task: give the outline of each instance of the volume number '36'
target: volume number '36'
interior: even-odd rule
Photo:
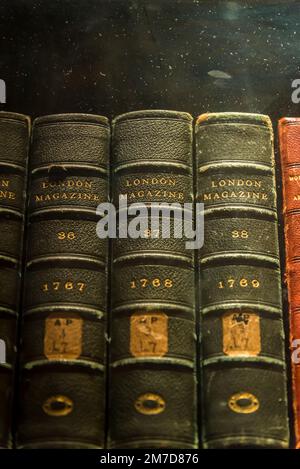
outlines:
[[[57,233],[57,238],[60,240],[74,240],[76,237],[75,233],[73,231],[67,232],[62,231]]]

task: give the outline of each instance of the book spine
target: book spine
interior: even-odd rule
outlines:
[[[117,117],[113,124],[113,148],[112,177],[113,199],[119,210],[118,216],[128,211],[121,204],[127,196],[127,205],[134,203],[147,208],[147,213],[141,211],[138,237],[120,237],[121,222],[119,222],[119,238],[114,240],[112,248],[111,319],[110,394],[109,448],[194,448],[197,444],[196,426],[195,335],[195,288],[193,251],[185,249],[184,238],[166,237],[163,215],[149,216],[150,205],[169,203],[192,203],[193,182],[192,161],[192,119],[190,115],[173,111],[149,111],[131,112]],[[135,223],[134,217],[129,214],[128,223]],[[171,231],[174,223],[174,217],[170,216]]]
[[[96,232],[97,220],[96,209],[99,204],[108,200],[108,162],[110,138],[110,129],[106,118],[87,114],[62,114],[39,118],[34,121],[30,173],[28,221],[28,240],[25,279],[22,332],[21,381],[17,444],[19,448],[102,448],[104,444],[105,404],[105,349],[107,278],[107,240],[98,239]]]
[[[285,238],[285,274],[288,292],[289,308],[290,340],[292,379],[292,393],[296,447],[300,449],[300,368],[299,364],[300,324],[300,300],[299,296],[300,278],[300,265],[299,261],[300,257],[299,243],[300,215],[300,197],[299,192],[300,170],[299,144],[300,128],[300,118],[284,118],[279,121],[279,138],[281,159],[283,197],[284,232]]]
[[[204,203],[204,246],[200,252],[201,322],[200,326],[202,347],[202,413],[203,445],[207,448],[249,447],[266,448],[287,448],[289,443],[286,389],[286,379],[278,239],[272,127],[269,117],[260,115],[241,113],[213,113],[200,116],[196,124],[196,142],[198,187],[197,200]]]
[[[16,360],[17,336],[17,327],[21,287],[22,250],[23,240],[28,151],[30,132],[30,119],[24,115],[7,112],[0,112],[0,225],[1,229],[0,246],[0,448],[8,448],[12,447],[12,412],[14,380],[14,372]]]

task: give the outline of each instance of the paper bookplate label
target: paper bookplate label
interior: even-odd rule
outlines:
[[[168,317],[163,313],[148,313],[144,314],[135,314],[130,317],[130,351],[133,356],[140,357],[151,357],[164,356],[168,351]]]
[[[243,312],[234,311],[234,312],[225,313],[222,318],[223,334],[223,350],[224,354],[232,356],[255,356],[259,354],[261,350],[260,318],[256,313],[243,311]]]
[[[71,313],[51,313],[45,321],[44,348],[44,354],[49,360],[66,359],[76,359],[82,354],[82,335],[83,321],[77,314]]]

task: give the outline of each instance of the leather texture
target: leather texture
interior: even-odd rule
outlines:
[[[0,374],[0,448],[8,448],[12,447],[12,437],[11,433],[14,372],[17,344],[17,322],[19,307],[21,284],[20,285],[23,239],[26,183],[27,177],[27,166],[30,129],[30,119],[26,116],[19,114],[4,112],[0,112],[0,228],[1,232],[0,245],[0,334],[1,345],[5,344],[5,350],[1,349],[5,356],[1,355]]]
[[[157,221],[160,233],[155,233],[150,221],[144,237],[116,239],[112,244],[110,388],[109,397],[109,425],[108,448],[197,448],[195,354],[196,350],[195,327],[195,277],[193,252],[185,248],[185,239],[163,238],[164,228],[160,217]],[[146,204],[165,202],[185,203],[193,201],[192,142],[192,118],[188,114],[171,111],[149,111],[131,112],[118,117],[113,121],[112,158],[112,191],[115,204],[126,195],[128,204],[142,202]],[[153,328],[157,320],[159,328]],[[151,231],[152,237],[145,235]],[[171,217],[171,230],[174,221]]]
[[[287,448],[289,443],[284,346],[276,205],[272,126],[269,117],[261,115],[238,113],[214,113],[202,115],[198,118],[195,131],[197,166],[197,201],[204,203],[205,242],[199,254],[200,308],[201,362],[202,440],[204,448]]]
[[[280,145],[283,193],[283,206],[284,224],[286,263],[285,270],[287,284],[289,304],[290,340],[290,347],[291,353],[298,350],[298,345],[293,345],[293,341],[300,338],[300,324],[299,320],[300,304],[299,290],[300,284],[300,267],[299,263],[300,245],[299,239],[300,233],[300,197],[298,200],[299,192],[300,168],[299,148],[300,149],[300,118],[282,118],[279,122],[279,141]],[[300,449],[300,370],[299,365],[293,360],[291,360],[292,378],[292,391],[296,447]]]
[[[108,202],[108,166],[110,139],[110,125],[105,117],[86,114],[62,114],[39,118],[34,121],[32,142],[29,187],[28,236],[25,278],[22,333],[21,374],[17,444],[18,448],[103,448],[105,443],[105,391],[107,283],[107,267],[108,245],[107,240],[100,240],[96,233],[97,216],[96,209],[100,202]]]

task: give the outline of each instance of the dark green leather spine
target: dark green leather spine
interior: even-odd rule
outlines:
[[[14,373],[16,358],[17,336],[17,323],[21,286],[21,273],[25,202],[27,171],[27,161],[30,131],[30,119],[24,115],[6,112],[0,112],[0,230],[1,234],[0,241],[0,373],[0,448],[10,448],[12,444],[11,430],[12,420],[12,408]]]
[[[19,448],[103,448],[105,424],[105,350],[107,278],[107,240],[100,240],[96,233],[96,206],[108,200],[108,164],[110,137],[110,129],[106,118],[87,114],[62,114],[39,118],[34,121],[29,187],[28,240],[25,279],[22,338],[20,403],[17,442]]]
[[[269,117],[255,114],[219,113],[200,116],[196,125],[196,143],[198,188],[197,201],[204,202],[205,214],[205,241],[200,253],[200,262],[202,369],[202,440],[205,448],[251,447],[266,448],[287,448],[289,442],[283,329],[277,224],[272,127]]]
[[[148,218],[149,226],[138,239],[122,238],[114,240],[112,249],[111,322],[109,437],[108,444],[110,448],[194,448],[197,444],[196,426],[195,333],[195,287],[193,251],[185,249],[184,239],[162,238],[162,219],[158,220],[159,232],[155,231]],[[189,114],[170,111],[138,111],[118,116],[113,123],[112,191],[115,204],[126,195],[128,204],[143,202],[149,207],[149,203],[191,203],[193,188],[192,155],[192,118]]]

